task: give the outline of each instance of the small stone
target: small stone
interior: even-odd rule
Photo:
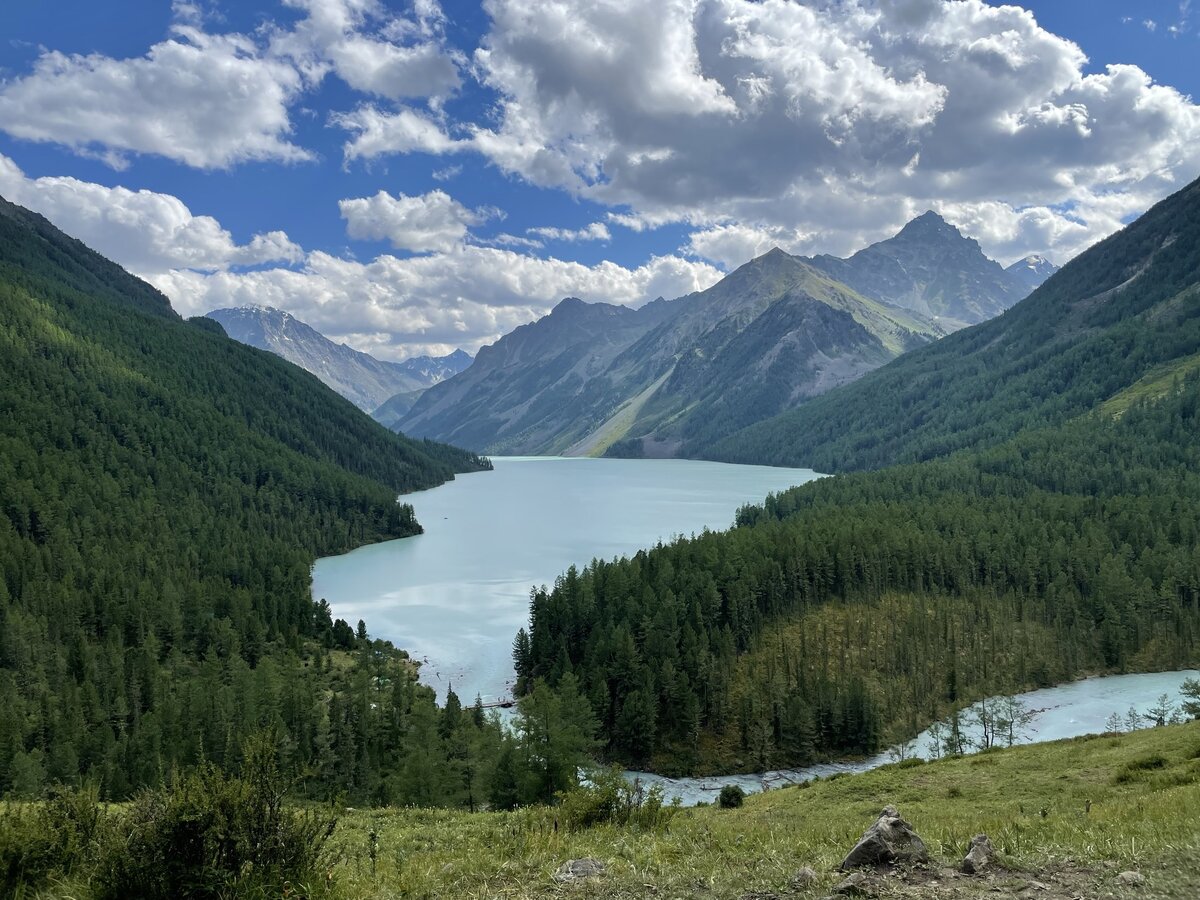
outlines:
[[[807,866],[802,868],[794,874],[790,880],[792,888],[798,890],[803,890],[811,887],[819,881],[819,877],[813,868]]]
[[[1139,886],[1144,884],[1146,880],[1142,874],[1134,871],[1125,871],[1120,873],[1116,876],[1116,880],[1123,885],[1132,886]]]
[[[862,872],[854,872],[832,890],[834,894],[843,896],[860,895],[867,893],[867,878]]]
[[[606,869],[605,864],[593,858],[585,858],[574,860],[569,860],[561,865],[552,877],[556,882],[567,883],[603,875]]]
[[[966,874],[973,875],[981,874],[985,869],[990,867],[995,853],[995,849],[987,835],[980,834],[973,837],[968,851],[961,866],[961,871]]]

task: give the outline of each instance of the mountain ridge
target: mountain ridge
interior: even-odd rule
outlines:
[[[314,374],[326,384],[369,414],[397,395],[424,389],[461,371],[470,364],[471,357],[460,349],[444,357],[421,356],[400,362],[385,361],[328,338],[290,313],[273,307],[244,306],[212,310],[204,316],[220,323],[230,337],[250,346],[273,353]]]
[[[815,389],[866,372],[902,351],[945,333],[937,324],[916,313],[857,294],[800,259],[777,248],[737,268],[711,288],[669,301],[659,300],[638,309],[566,298],[542,319],[519,328],[479,352],[473,368],[425,393],[395,426],[406,432],[507,453],[578,453],[628,455],[675,455],[707,422],[727,420],[710,407],[721,404],[707,385],[719,383],[741,392],[742,402],[752,404],[757,416],[765,417]],[[776,316],[774,332],[766,328],[767,319],[752,334],[761,353],[753,360],[731,343],[775,303],[788,297],[793,314]],[[823,336],[807,344],[779,326],[802,327],[797,305],[821,303],[840,315],[819,315]],[[787,343],[789,364],[776,365],[781,355],[770,348]],[[821,351],[838,345],[845,359],[836,362]],[[751,389],[753,382],[769,379],[768,390]]]
[[[453,441],[497,453],[633,456],[693,456],[734,430],[771,417],[875,369],[892,358],[1010,306],[1031,290],[1027,283],[1049,273],[1050,264],[1038,257],[1008,270],[986,257],[977,243],[931,210],[910,222],[893,237],[869,246],[848,258],[791,256],[777,246],[733,270],[709,289],[633,310],[566,297],[546,316],[482,349],[471,374],[451,379],[413,402],[391,426],[412,434]],[[750,327],[776,303],[786,299],[787,306]],[[846,315],[833,317],[811,307],[810,300]]]
[[[976,239],[966,236],[931,209],[907,223],[895,236],[867,246],[845,259],[823,254],[807,260],[811,265],[867,296],[946,321],[952,327],[975,324],[994,317],[1023,298],[1053,271],[1042,257],[1043,266],[1009,271],[985,255]]]

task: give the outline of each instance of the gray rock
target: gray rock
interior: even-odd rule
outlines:
[[[927,847],[908,822],[901,817],[895,807],[888,805],[842,862],[840,868],[844,871],[852,869],[900,863],[924,863],[928,861]]]
[[[832,890],[834,894],[844,896],[861,895],[867,893],[867,878],[862,872],[854,872]]]
[[[593,858],[584,858],[575,860],[569,860],[561,865],[552,877],[556,882],[563,883],[573,882],[603,875],[606,869],[605,864]]]
[[[995,853],[995,849],[987,835],[979,834],[971,839],[970,846],[961,866],[961,871],[966,874],[973,875],[978,875],[991,866]]]
[[[1142,874],[1134,871],[1124,871],[1117,875],[1116,880],[1123,885],[1132,886],[1139,886],[1144,884],[1146,880]]]
[[[818,883],[819,877],[813,868],[807,866],[802,868],[794,874],[790,880],[791,887],[796,890],[804,890],[810,888]]]

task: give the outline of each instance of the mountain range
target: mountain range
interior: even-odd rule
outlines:
[[[424,392],[393,426],[407,434],[445,440],[494,453],[649,456],[686,456],[737,430],[790,409],[834,387],[851,382],[902,354],[1002,311],[1029,293],[1033,282],[1054,270],[1048,262],[1021,263],[1007,270],[985,256],[979,246],[931,211],[908,224],[899,234],[844,259],[828,256],[805,259],[775,249],[733,271],[712,288],[670,301],[660,299],[639,309],[568,298],[541,320],[519,328],[480,351],[472,368]]]
[[[1200,363],[1200,184],[1196,181],[1063,267],[1029,298],[1001,316],[909,354],[859,381],[700,449],[700,455],[716,459],[785,465],[802,464],[830,472],[920,461],[962,449],[983,447],[1029,427],[1066,421],[1107,404],[1123,405],[1132,397],[1157,395]]]
[[[331,340],[287,312],[269,307],[248,306],[213,310],[206,316],[219,322],[229,336],[244,344],[271,352],[316,375],[321,381],[368,413],[373,413],[397,395],[411,395],[456,374],[471,364],[471,356],[460,349],[444,357],[421,356],[398,362],[384,361]],[[384,424],[389,424],[395,408],[395,403],[384,411]]]

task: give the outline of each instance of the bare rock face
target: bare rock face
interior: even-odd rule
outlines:
[[[973,837],[968,851],[961,866],[961,872],[970,875],[978,875],[991,866],[996,851],[987,835],[980,834]]]
[[[606,869],[604,863],[592,858],[584,858],[575,860],[569,860],[560,866],[553,876],[553,880],[560,883],[570,883],[603,875]]]
[[[839,866],[844,871],[866,867],[874,867],[899,863],[924,863],[928,861],[928,851],[925,844],[912,828],[910,824],[901,817],[895,807],[888,805]]]

